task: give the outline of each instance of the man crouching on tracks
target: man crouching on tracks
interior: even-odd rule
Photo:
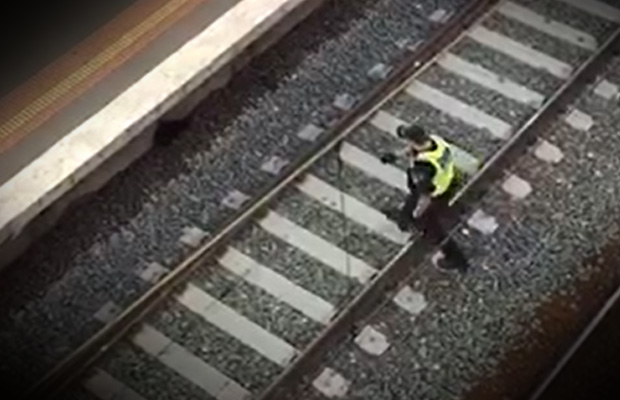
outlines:
[[[396,221],[400,229],[404,231],[410,230],[414,226],[422,231],[423,237],[433,245],[439,245],[448,236],[441,225],[440,217],[449,213],[449,201],[457,186],[455,177],[457,173],[455,168],[453,156],[448,144],[438,136],[427,134],[423,128],[415,125],[397,127],[397,136],[407,141],[406,147],[399,151],[385,154],[380,158],[383,163],[394,163],[398,157],[406,157],[409,162],[407,170],[407,181],[409,192],[400,210],[386,210],[386,216]],[[448,239],[441,249],[441,253],[436,263],[441,269],[454,269],[464,272],[469,268],[469,264],[462,252],[452,239]]]

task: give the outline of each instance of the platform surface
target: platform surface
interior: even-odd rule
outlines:
[[[160,0],[150,3],[146,13],[143,3],[136,3],[114,21],[117,25],[106,25],[103,29],[109,29],[108,38],[116,33],[117,40],[98,47],[90,43],[82,44],[82,51],[74,58],[68,57],[39,76],[6,98],[0,118],[0,245],[17,236],[30,221],[79,183],[99,166],[234,59],[276,25],[298,10],[308,0]]]
[[[115,17],[20,85],[0,99],[0,184],[4,183],[83,121],[125,90],[151,69],[235,5],[240,0],[124,0],[126,8]],[[45,60],[30,60],[21,57],[19,67],[29,71],[40,66]],[[91,27],[97,21],[88,21]]]

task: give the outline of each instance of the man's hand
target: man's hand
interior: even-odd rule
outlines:
[[[380,159],[382,163],[387,164],[391,164],[395,162],[396,160],[396,155],[392,153],[386,153],[382,155]]]

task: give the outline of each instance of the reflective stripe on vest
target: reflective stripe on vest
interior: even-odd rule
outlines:
[[[442,139],[436,136],[431,136],[436,145],[436,150],[425,152],[417,154],[416,160],[430,162],[435,168],[435,174],[432,181],[435,189],[431,196],[436,197],[441,195],[446,192],[452,182],[455,174],[454,167],[454,161],[448,144]]]

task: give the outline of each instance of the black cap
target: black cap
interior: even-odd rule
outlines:
[[[411,125],[407,126],[405,125],[401,125],[396,129],[397,136],[403,139],[410,140],[416,143],[420,143],[421,144],[425,142],[430,139],[430,138],[422,127],[417,125]]]

